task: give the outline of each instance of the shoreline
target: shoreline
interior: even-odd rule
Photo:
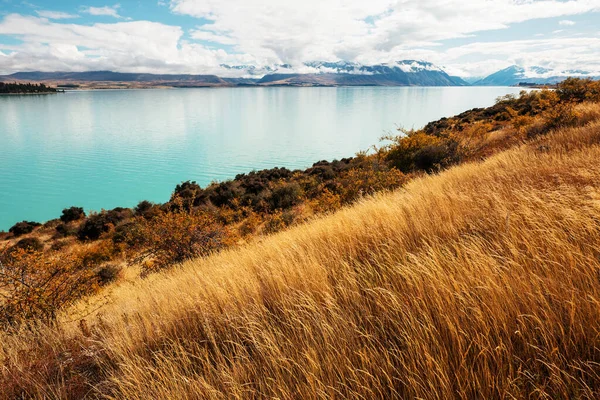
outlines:
[[[64,93],[64,90],[58,90],[54,92],[47,92],[27,93],[0,93],[0,96],[11,96],[30,95],[49,95],[53,94]]]

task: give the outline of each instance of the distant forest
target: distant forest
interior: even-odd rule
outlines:
[[[57,91],[56,89],[47,86],[43,84],[33,84],[29,83],[25,84],[15,83],[6,83],[0,82],[0,94],[18,94],[41,93],[52,93]]]

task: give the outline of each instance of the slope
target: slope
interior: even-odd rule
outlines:
[[[65,322],[60,327],[0,336],[3,392],[28,397],[58,397],[107,396],[113,398],[521,398],[530,396],[559,398],[596,397],[600,394],[600,282],[598,278],[600,259],[600,123],[596,120],[583,127],[563,129],[481,162],[462,165],[437,175],[416,179],[400,191],[379,195],[329,216],[270,237],[261,242],[188,263],[178,269],[118,287],[109,296],[110,303],[76,327]]]

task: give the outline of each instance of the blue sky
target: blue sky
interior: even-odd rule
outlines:
[[[296,70],[310,72],[303,62],[317,60],[330,61],[343,60],[372,64],[407,59],[422,59],[440,65],[450,73],[462,76],[483,76],[513,64],[529,67],[539,65],[559,72],[570,69],[581,69],[600,72],[600,0],[302,0],[165,0],[105,2],[99,1],[0,0],[0,74],[29,70],[59,71],[109,70],[133,72],[240,74],[221,68],[222,64],[263,66],[289,63]]]

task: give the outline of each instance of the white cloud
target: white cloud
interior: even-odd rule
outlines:
[[[71,14],[63,12],[56,11],[42,10],[36,10],[36,13],[41,17],[49,19],[56,19],[54,20],[63,19],[70,19],[79,18],[79,16],[75,14]]]
[[[193,39],[227,45],[233,45],[237,42],[232,38],[225,35],[219,35],[213,32],[206,30],[191,30],[190,35]]]
[[[572,26],[576,24],[574,21],[570,20],[561,20],[560,22],[559,20],[559,25],[564,26]]]
[[[257,0],[171,0],[172,12],[209,19],[212,23],[201,26],[196,32],[211,32],[205,37],[211,37],[219,44],[217,36],[225,36],[228,43],[235,43],[237,51],[253,55],[260,60],[297,64],[307,60],[323,59],[327,60],[346,59],[353,61],[386,61],[396,53],[408,49],[432,47],[440,40],[467,37],[476,32],[506,28],[511,24],[533,19],[565,16],[600,10],[599,0],[543,0],[539,1],[505,0],[484,1],[476,0],[369,0],[307,0],[301,1]]]
[[[82,8],[82,12],[92,15],[97,16],[110,16],[116,18],[122,18],[118,13],[118,9],[121,7],[118,4],[114,6],[94,7],[91,6]]]
[[[0,47],[14,51],[6,57],[0,58],[0,73],[5,73],[26,70],[60,71],[107,70],[154,73],[216,73],[221,71],[220,64],[225,63],[235,64],[249,61],[247,57],[238,55],[230,55],[222,50],[212,50],[198,44],[182,40],[183,32],[180,27],[145,21],[122,22],[107,24],[84,25],[57,23],[41,18],[12,14],[5,17],[0,23],[0,34],[18,36],[24,44]]]
[[[478,75],[487,75],[507,66],[515,64],[526,67],[539,66],[558,71],[573,69],[590,71],[600,75],[600,37],[578,37],[576,38],[563,38],[520,40],[501,42],[478,42],[452,48],[436,56],[441,65],[443,59],[448,63],[447,67],[454,69],[456,74],[461,76]],[[476,55],[485,60],[473,63],[463,63],[459,61],[465,58]]]

